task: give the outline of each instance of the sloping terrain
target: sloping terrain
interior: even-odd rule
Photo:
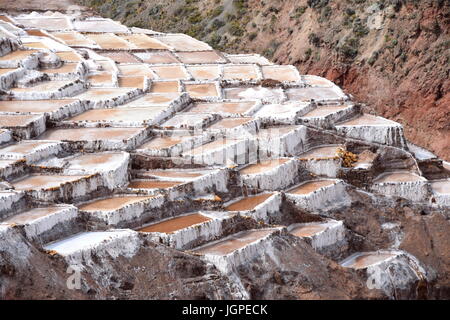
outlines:
[[[116,21],[78,11],[10,11],[0,14],[0,299],[434,299],[449,299],[450,195],[450,164],[406,140],[402,124],[366,113],[364,107],[334,83],[322,77],[302,74],[293,65],[278,65],[257,54],[226,54],[186,34],[157,32],[139,27],[128,27]]]
[[[450,50],[450,5],[448,1],[385,0],[381,1],[339,0],[334,1],[324,0],[281,1],[195,0],[164,1],[158,0],[126,1],[119,0],[98,1],[82,0],[83,4],[92,7],[101,14],[119,20],[128,25],[143,27],[165,32],[182,32],[207,42],[217,49],[232,53],[257,52],[278,63],[295,65],[303,73],[323,76],[341,86],[359,101],[367,104],[367,110],[401,123],[405,128],[406,137],[416,144],[424,146],[445,159],[450,160],[450,82],[449,78]]]

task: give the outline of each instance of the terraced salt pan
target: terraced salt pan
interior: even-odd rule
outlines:
[[[147,137],[146,128],[83,128],[61,129],[53,129],[47,131],[39,137],[39,140],[47,140],[66,141],[74,143],[73,147],[81,146],[88,150],[104,151],[109,150],[123,150],[136,147],[139,144]]]
[[[1,129],[0,130],[0,145],[10,142],[12,139],[11,132],[9,130]]]
[[[86,37],[80,33],[78,32],[68,31],[70,32],[53,32],[52,35],[54,37],[66,44],[70,46],[79,47],[96,47],[96,42]]]
[[[336,125],[336,129],[338,133],[348,137],[357,139],[400,147],[405,147],[406,145],[405,139],[403,133],[403,127],[399,124],[393,121],[367,114],[364,115]]]
[[[12,71],[18,70],[14,68],[3,68],[5,69],[0,69],[0,75],[3,75]]]
[[[116,50],[122,49],[123,50],[131,50],[136,48],[134,45],[127,41],[111,33],[103,33],[99,34],[86,34],[86,37],[90,40],[95,42],[101,49]]]
[[[155,232],[169,234],[191,226],[200,224],[204,222],[211,221],[211,219],[199,213],[191,214],[180,216],[168,219],[139,229],[139,231],[144,232]]]
[[[35,208],[24,211],[10,217],[0,222],[2,224],[22,226],[26,236],[28,239],[42,243],[50,241],[56,236],[60,235],[62,231],[56,231],[59,229],[66,230],[68,225],[75,222],[78,212],[76,207],[68,205],[60,205],[56,206]]]
[[[426,181],[426,179],[418,175],[411,172],[403,171],[405,172],[399,172],[387,173],[383,174],[374,181],[375,183],[398,182],[409,182],[422,181]]]
[[[113,86],[115,82],[115,78],[112,73],[108,72],[96,72],[93,74],[91,73],[88,77],[88,81],[90,82],[91,86],[112,87]]]
[[[333,82],[330,81],[322,77],[311,75],[303,75],[302,77],[304,82],[308,85],[310,86],[317,87],[332,87],[334,86]]]
[[[219,212],[199,212],[197,213],[190,213],[160,221],[141,228],[138,231],[150,233],[152,240],[156,242],[162,243],[180,250],[186,250],[203,243],[219,238],[224,233],[223,224],[237,222],[237,220],[235,216]]]
[[[301,116],[303,123],[307,123],[319,127],[328,128],[332,128],[334,124],[342,119],[350,117],[355,111],[354,106],[350,105],[338,105],[336,106],[320,106],[313,110]]]
[[[384,173],[375,179],[371,188],[372,191],[391,196],[396,196],[419,202],[426,201],[429,199],[429,194],[428,183],[426,179],[414,173],[406,171],[400,171],[398,172]]]
[[[226,88],[223,90],[226,99],[254,100],[260,99],[265,102],[280,103],[285,100],[285,96],[283,90],[279,88],[252,87],[244,88],[246,87],[240,87],[236,88]]]
[[[64,44],[61,43],[61,42],[49,37],[42,37],[38,38],[34,37],[22,37],[21,40],[24,46],[25,47],[35,49],[42,49],[56,51],[71,51],[72,49],[68,46]]]
[[[159,66],[151,66],[150,69],[157,75],[159,79],[168,80],[174,80],[181,79],[186,80],[190,79],[190,77],[186,71],[186,70],[183,65],[163,65]]]
[[[22,88],[12,88],[10,91],[11,96],[16,99],[21,100],[38,100],[53,99],[57,99],[65,97],[69,97],[85,90],[85,85],[81,81],[77,80],[73,81],[67,80],[54,80],[52,81],[43,81],[36,84],[30,87]]]
[[[385,262],[397,256],[395,253],[387,252],[367,252],[365,253],[357,253],[353,255],[341,262],[341,265],[345,267],[357,269],[364,269],[369,267],[380,263]]]
[[[277,125],[292,125],[298,122],[299,117],[313,109],[313,106],[309,103],[294,103],[290,103],[276,104],[267,104],[262,106],[254,115],[257,118],[261,119],[261,121],[268,124]]]
[[[58,154],[62,150],[59,142],[53,142],[26,140],[22,140],[21,142],[10,145],[0,149],[0,158],[5,159],[25,159],[27,163],[32,163],[51,156]]]
[[[253,118],[249,117],[235,117],[231,118],[225,118],[218,121],[209,126],[208,126],[207,130],[211,132],[215,132],[223,134],[228,138],[241,138],[246,137],[252,138],[258,129],[259,125],[258,121]]]
[[[87,175],[74,175],[70,176],[66,175],[31,175],[18,180],[11,182],[15,189],[22,191],[41,190],[45,190],[59,187],[65,184],[77,181],[83,178],[87,178]]]
[[[405,291],[409,292],[417,288],[418,281],[430,281],[434,276],[428,272],[424,267],[415,257],[404,251],[396,250],[380,250],[376,252],[368,252],[356,253],[340,262],[342,266],[365,271],[366,283],[369,289],[377,289],[381,290],[391,299],[396,299],[401,292]]]
[[[0,66],[3,68],[10,68],[19,67],[19,63],[27,59],[31,58],[31,56],[36,54],[39,50],[35,50],[29,49],[31,50],[17,50],[9,53],[0,57]]]
[[[314,148],[298,156],[301,162],[301,166],[310,172],[316,175],[322,175],[330,177],[337,177],[338,173],[341,168],[341,162],[342,162],[337,153],[339,148],[343,148],[343,145],[330,145],[328,146],[322,146]]]
[[[246,216],[250,216],[255,219],[267,222],[271,221],[272,216],[276,216],[280,209],[281,202],[281,198],[280,193],[268,192],[252,196],[245,197],[237,200],[233,200],[229,202],[224,204],[225,211],[233,212],[235,211],[241,214]]]
[[[266,160],[257,163],[248,165],[239,171],[243,182],[246,186],[261,190],[281,190],[293,184],[297,175],[298,169],[298,163],[295,159],[283,158]]]
[[[436,203],[440,205],[449,206],[450,206],[450,180],[444,180],[440,181],[436,181],[430,182],[430,184],[433,194],[433,199],[434,197]]]
[[[221,77],[221,72],[219,66],[217,65],[201,65],[197,66],[186,66],[188,72],[192,75],[195,80],[216,80]]]
[[[226,238],[217,242],[210,244],[208,244],[200,248],[194,249],[196,250],[192,251],[202,255],[213,255],[224,256],[229,254],[248,245],[257,241],[271,234],[271,229],[264,229],[260,230],[256,230],[244,231]]]
[[[156,137],[147,142],[143,144],[139,147],[139,151],[146,153],[150,155],[169,156],[175,155],[177,153],[170,149],[180,144],[188,138],[186,137],[178,136],[176,137]]]
[[[225,54],[225,57],[232,63],[241,64],[256,64],[261,66],[266,65],[270,65],[274,64],[272,63],[264,57],[260,55],[256,54]]]
[[[413,154],[415,158],[421,161],[424,161],[438,158],[436,155],[431,152],[408,141],[407,144],[409,151]]]
[[[224,117],[246,116],[250,115],[261,106],[255,101],[247,101],[242,102],[228,102],[206,103],[197,103],[191,108],[189,110],[190,113],[215,113],[219,114]]]
[[[232,118],[222,119],[207,128],[211,129],[230,129],[248,123],[248,122],[253,120],[254,119],[250,117],[247,117],[243,118]]]
[[[253,175],[263,173],[271,170],[280,166],[290,160],[288,159],[290,158],[281,158],[279,159],[268,160],[258,163],[249,165],[238,171],[242,174],[247,175]]]
[[[70,202],[85,196],[93,191],[97,190],[102,182],[100,176],[94,175],[42,175],[33,174],[11,182],[15,189],[24,191],[35,200],[52,202],[59,201]]]
[[[113,231],[90,232],[82,232],[61,240],[49,243],[42,247],[46,250],[51,251],[63,256],[68,263],[73,266],[78,266],[81,270],[91,263],[92,253],[96,253],[97,255],[106,254],[114,258],[121,256],[128,258],[132,257],[138,250],[141,244],[137,232],[130,230],[111,230]]]
[[[17,82],[21,80],[21,78],[25,76],[27,73],[26,69],[22,68],[17,68],[15,69],[9,68],[5,69],[0,69],[5,71],[4,73],[0,75],[0,88],[3,90],[7,90],[14,86]]]
[[[71,29],[71,25],[66,17],[57,18],[59,17],[40,17],[15,17],[15,20],[22,25],[27,28],[33,28],[49,30],[60,30]]]
[[[149,78],[149,79],[153,79],[154,78],[154,74],[146,64],[142,64],[136,63],[134,64],[122,64],[118,66],[121,75],[126,76],[145,76]]]
[[[224,165],[228,163],[243,164],[248,162],[248,158],[251,150],[256,150],[256,146],[252,140],[232,139],[218,139],[213,141],[183,152],[182,155],[185,160],[192,163],[210,165]]]
[[[204,170],[206,171],[200,170],[200,171],[192,169],[183,170],[181,169],[174,169],[169,170],[148,170],[140,174],[147,176],[145,177],[160,179],[164,179],[168,180],[173,181],[173,179],[177,180],[181,179],[186,180],[190,180],[198,178],[211,171],[212,170]]]
[[[165,182],[173,182],[177,184],[165,189],[155,190],[157,189],[139,190],[147,192],[145,194],[154,194],[163,193],[167,195],[169,199],[175,199],[186,196],[187,193],[192,197],[208,195],[220,193],[228,192],[228,187],[229,171],[225,169],[184,169],[173,169],[171,170],[157,170],[139,171],[136,175],[136,179],[143,179],[147,180],[151,179],[158,184]],[[214,197],[213,200],[221,200]],[[171,184],[165,184],[166,186]]]
[[[272,193],[266,193],[264,194],[258,195],[245,198],[232,203],[228,205],[224,208],[228,211],[246,211],[254,209],[257,206],[263,203],[264,202],[274,194]]]
[[[15,22],[8,17],[9,16],[4,15],[0,15],[0,20],[6,22],[10,23],[14,23]]]
[[[120,107],[144,107],[154,105],[168,105],[174,103],[181,98],[181,94],[179,93],[167,92],[169,93],[150,93],[138,98],[138,99],[134,100],[123,105]]]
[[[77,101],[72,99],[50,100],[16,100],[10,101],[6,100],[4,101],[0,101],[0,112],[28,113],[44,113],[49,114],[56,113],[71,104],[75,103]]]
[[[55,76],[63,74],[72,74],[77,73],[77,72],[81,66],[80,64],[76,63],[64,63],[63,65],[57,68],[45,68],[40,70],[41,72]]]
[[[25,205],[25,200],[23,192],[13,191],[0,191],[0,218],[5,219],[9,216],[11,216],[15,211],[23,209]]]
[[[450,194],[450,180],[445,180],[441,181],[435,181],[430,183],[433,191],[437,193],[444,194]]]
[[[16,135],[23,139],[27,139],[38,136],[46,130],[46,126],[45,117],[42,115],[29,115],[7,114],[0,114],[0,128],[6,129],[10,129]]]
[[[0,160],[0,178],[3,179],[9,179],[14,176],[16,176],[22,174],[25,169],[25,165],[26,165],[25,161],[21,160]]]
[[[223,67],[223,80],[255,80],[259,78],[258,75],[257,71],[255,66],[251,65],[226,65],[224,66]]]
[[[262,73],[264,78],[267,79],[271,79],[276,80],[282,82],[297,82],[301,80],[300,76],[297,69],[293,66],[288,65],[284,66],[278,66],[272,65],[274,66],[262,66]]]
[[[287,89],[286,92],[288,99],[294,101],[310,101],[310,100],[327,102],[325,101],[335,101],[344,100],[348,97],[343,93],[341,89],[336,86],[332,87],[309,87],[295,88]]]
[[[152,180],[137,179],[133,180],[129,183],[128,188],[135,189],[164,189],[173,187],[181,184],[184,182],[178,181],[164,181]]]
[[[169,47],[160,41],[154,38],[148,36],[144,34],[128,34],[126,35],[122,35],[119,37],[133,44],[135,48],[140,49],[165,50],[169,50]]]
[[[133,196],[119,196],[98,200],[81,205],[78,206],[81,211],[89,212],[104,211],[112,211],[120,209],[130,204],[132,204],[146,200],[150,199],[153,197],[145,196]]]
[[[78,205],[79,210],[90,220],[97,221],[101,221],[110,226],[118,226],[125,225],[127,222],[141,218],[144,214],[148,215],[164,204],[164,196],[145,196],[123,195],[119,195],[111,197],[92,201],[84,204]]]
[[[185,89],[188,94],[193,98],[200,98],[198,99],[213,97],[220,97],[220,93],[219,92],[217,83],[187,83],[189,84],[185,84]]]
[[[143,108],[135,107],[137,108],[105,109],[99,109],[89,110],[83,113],[68,119],[69,122],[88,123],[102,123],[102,122],[111,124],[115,126],[126,126],[131,127],[136,126],[151,125],[157,123],[158,117],[166,108],[164,107],[149,107]]]
[[[179,81],[152,81],[150,91],[152,93],[176,93],[180,92],[180,85]]]
[[[220,240],[199,247],[192,250],[193,253],[202,255],[208,261],[212,263],[221,271],[225,273],[229,273],[239,266],[248,263],[259,256],[271,251],[271,242],[274,237],[278,236],[281,232],[281,228],[271,228],[269,229],[262,229],[243,231],[232,235]]]
[[[227,61],[224,57],[217,52],[215,51],[204,51],[200,52],[177,52],[176,54],[181,62],[185,64],[209,64],[222,63],[226,63]]]
[[[295,188],[288,191],[289,193],[294,194],[304,195],[305,194],[309,194],[320,189],[320,188],[330,186],[335,184],[337,180],[317,180],[319,181],[314,181],[305,183]]]
[[[305,151],[306,140],[308,132],[307,127],[301,125],[297,126],[293,125],[284,125],[280,126],[272,127],[262,129],[256,134],[259,153],[258,156],[260,160],[264,160],[275,157],[288,157],[296,155]]]
[[[145,90],[146,84],[146,77],[142,76],[137,76],[135,77],[118,77],[118,81],[119,87],[134,88],[138,88],[144,90]]]
[[[65,173],[82,175],[91,174],[98,174],[101,176],[103,185],[112,190],[125,185],[128,183],[128,169],[130,157],[128,153],[122,152],[105,152],[101,153],[83,153],[64,158],[52,158],[38,163],[39,166],[52,168],[52,167],[64,169]]]
[[[55,91],[63,87],[72,83],[72,82],[65,80],[57,80],[53,81],[43,81],[37,84],[30,87],[22,88],[15,88],[11,89],[12,93],[19,92],[30,92],[51,91]]]
[[[130,63],[137,63],[142,62],[134,55],[128,52],[120,51],[103,51],[101,52],[96,52],[99,54],[104,57],[112,60],[117,63],[125,63],[123,64]]]
[[[75,98],[84,101],[90,101],[93,105],[94,108],[110,107],[120,105],[129,101],[139,95],[141,91],[137,89],[127,88],[91,88],[86,91],[74,97]]]
[[[171,52],[167,51],[156,51],[154,52],[135,52],[134,55],[140,59],[145,63],[152,64],[165,64],[180,63],[180,62]]]
[[[205,43],[183,34],[164,34],[166,35],[157,36],[156,38],[165,44],[173,48],[177,51],[208,51],[213,49]]]
[[[288,227],[288,231],[293,235],[307,240],[315,250],[321,253],[327,252],[330,256],[339,252],[339,246],[341,246],[345,240],[345,228],[342,221],[329,220],[324,222],[317,222],[293,224]]]
[[[357,169],[367,169],[371,168],[375,159],[377,155],[377,154],[372,152],[369,150],[365,150],[357,155],[358,159],[357,160],[354,164],[354,168]]]
[[[339,148],[343,148],[343,145],[329,145],[327,146],[321,146],[311,149],[308,151],[299,155],[299,158],[303,160],[316,159],[331,158],[335,158],[337,157],[337,153]]]
[[[161,125],[162,128],[166,128],[168,129],[172,128],[183,129],[200,129],[205,127],[213,121],[215,120],[215,116],[208,114],[202,114],[194,113],[194,114],[183,112],[184,113],[179,113],[174,116],[162,124]]]
[[[50,49],[45,43],[41,42],[27,42],[23,43],[23,46],[27,48],[38,49]]]
[[[103,33],[107,32],[120,33],[126,33],[128,30],[128,28],[112,20],[108,19],[87,19],[85,20],[75,20],[73,23],[74,27],[77,31],[84,32],[92,32]]]
[[[286,198],[296,206],[304,210],[307,210],[313,213],[344,207],[350,204],[350,199],[346,191],[345,185],[342,180],[332,179],[323,179],[321,180],[317,180],[305,182],[296,187],[286,191]]]
[[[66,52],[58,52],[54,53],[63,61],[72,62],[78,62],[82,60],[80,56],[74,51],[68,51]]]
[[[116,65],[113,61],[108,59],[104,59],[104,57],[97,55],[92,54],[90,57],[92,56],[96,59],[88,62],[93,62],[93,66],[91,66],[91,68],[93,67],[97,70],[103,71],[107,71],[113,73],[117,73],[118,69]]]

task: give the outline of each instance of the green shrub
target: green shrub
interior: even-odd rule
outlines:
[[[358,53],[359,45],[359,40],[355,38],[349,38],[351,39],[346,39],[344,43],[338,49],[339,53],[343,56],[344,60],[353,60],[357,57]]]
[[[218,16],[223,13],[224,8],[223,6],[219,6],[209,12],[208,15],[210,18],[214,18]]]
[[[353,33],[358,37],[362,37],[368,34],[369,32],[369,30],[363,22],[358,18],[356,18],[353,23]]]
[[[313,33],[309,34],[308,37],[309,43],[316,47],[319,47],[321,43],[321,39],[320,38],[317,34]]]
[[[263,51],[263,55],[269,58],[272,58],[277,50],[281,43],[274,40],[269,44],[269,46]]]
[[[305,51],[305,60],[309,60],[311,56],[313,51],[311,50],[313,49],[309,48]]]
[[[219,19],[214,19],[211,25],[213,30],[217,30],[224,26],[225,26],[225,22]]]
[[[196,24],[202,21],[203,19],[203,18],[200,12],[198,12],[192,15],[188,18],[188,21],[193,24]]]
[[[240,23],[236,21],[234,21],[230,23],[229,29],[229,33],[234,36],[238,36],[239,37],[243,35],[245,31],[244,30],[240,25]]]
[[[324,7],[327,5],[328,5],[329,0],[308,0],[307,3],[309,7],[317,9]]]

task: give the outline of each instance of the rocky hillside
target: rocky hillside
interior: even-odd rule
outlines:
[[[450,53],[450,2],[443,0],[383,0],[375,1],[353,0],[276,0],[270,1],[248,0],[85,0],[81,0],[82,4],[93,7],[100,15],[114,18],[130,26],[138,26],[166,32],[183,32],[207,42],[217,49],[227,52],[258,52],[278,63],[295,64],[302,72],[326,77],[343,87],[357,99],[368,104],[366,109],[404,124],[407,138],[417,144],[427,147],[445,159],[450,161],[450,84],[449,75]]]

